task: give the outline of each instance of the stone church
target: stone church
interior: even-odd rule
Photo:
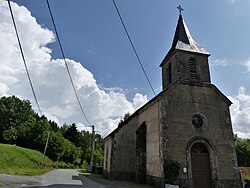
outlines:
[[[170,49],[161,63],[163,90],[156,96],[134,113],[105,138],[105,145],[103,171],[103,175],[110,179],[115,179],[134,180],[139,183],[147,183],[158,188],[164,187],[165,184],[174,173],[174,172],[169,173],[167,165],[168,161],[177,162],[179,166],[177,174],[177,179],[176,183],[181,187],[190,188],[236,188],[241,187],[241,182],[238,168],[233,136],[229,107],[232,103],[216,86],[211,83],[208,59],[210,55],[204,48],[194,41],[184,21],[180,11],[179,17],[172,44]]]

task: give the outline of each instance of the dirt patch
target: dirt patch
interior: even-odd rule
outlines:
[[[242,175],[250,177],[250,167],[239,167],[240,171],[241,171]]]

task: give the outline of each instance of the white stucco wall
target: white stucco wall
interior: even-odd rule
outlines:
[[[162,138],[160,120],[160,112],[159,114],[160,103],[159,101],[155,101],[154,103],[147,108],[146,108],[141,112],[139,113],[138,124],[139,125],[141,125],[144,121],[146,124],[146,133],[147,131],[146,140],[147,143],[146,150],[147,155],[146,160],[146,165],[147,175],[157,177],[164,177],[163,173],[161,147],[161,142]]]
[[[103,161],[104,165],[103,163],[104,170],[105,170],[109,172],[110,172],[111,156],[111,152],[112,140],[111,136],[110,136],[106,138],[104,144],[104,163]]]

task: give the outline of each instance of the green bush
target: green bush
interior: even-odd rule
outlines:
[[[74,164],[68,163],[63,162],[65,161],[56,161],[58,162],[54,162],[54,168],[58,168],[69,169],[73,169],[74,168]]]
[[[181,166],[178,162],[170,159],[169,159],[164,162],[164,172],[166,180],[166,183],[173,184],[177,184],[177,180],[179,175],[179,171]]]
[[[248,176],[244,176],[243,179],[245,181],[250,181],[250,177]]]

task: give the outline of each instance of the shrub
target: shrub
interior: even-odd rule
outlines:
[[[179,171],[181,166],[178,162],[170,159],[169,159],[164,162],[164,171],[165,177],[167,182],[165,183],[173,184],[177,184],[177,179],[179,175]]]

